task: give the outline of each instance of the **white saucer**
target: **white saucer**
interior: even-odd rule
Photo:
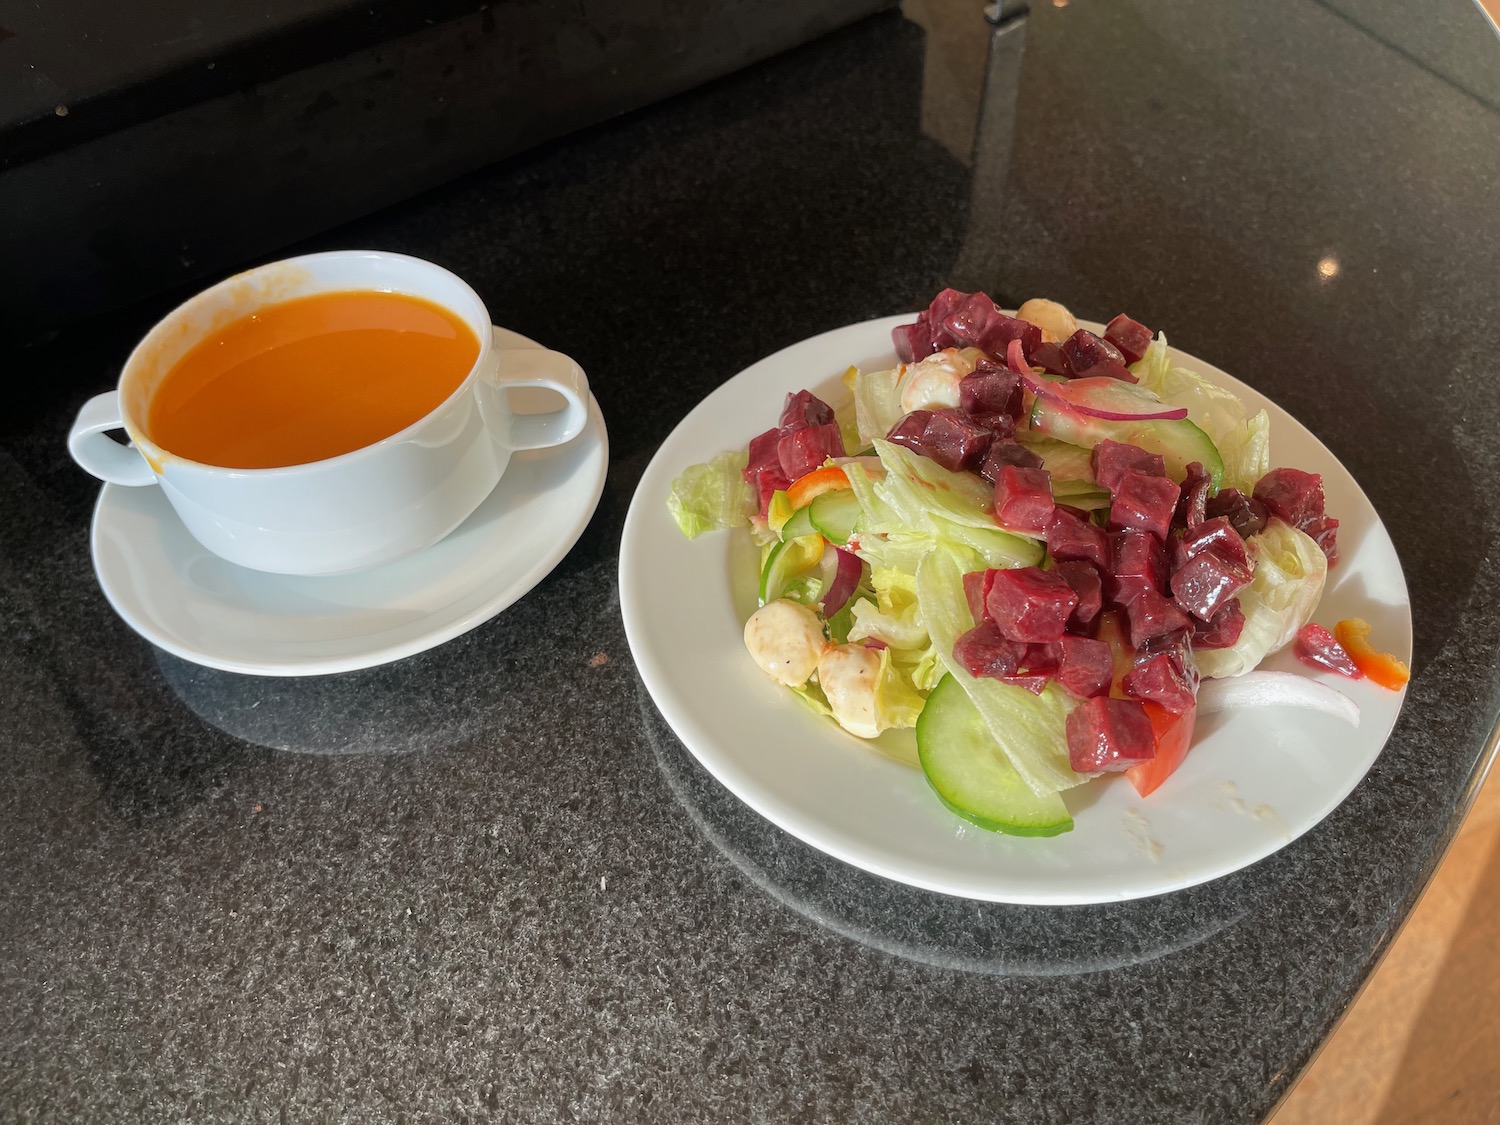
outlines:
[[[608,434],[598,404],[591,399],[589,423],[579,437],[559,448],[516,454],[498,486],[465,523],[436,545],[417,555],[373,570],[337,577],[295,577],[248,570],[213,555],[190,536],[158,488],[106,484],[96,506],[91,533],[94,564],[103,592],[122,619],[153,644],[187,660],[218,669],[257,675],[300,676],[336,673],[374,666],[424,651],[475,628],[521,598],[555,567],[581,535],[601,497],[608,460]]]

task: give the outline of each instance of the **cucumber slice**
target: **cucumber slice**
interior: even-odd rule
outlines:
[[[982,718],[958,680],[949,673],[932,690],[915,726],[919,760],[927,779],[945,805],[957,815],[987,830],[1021,836],[1051,836],[1070,831],[1074,824],[1060,795],[1041,797],[1036,796],[995,745]]]
[[[1093,483],[1092,450],[1063,442],[1034,431],[1024,429],[1017,432],[1015,440],[1042,458],[1043,466],[1051,475],[1054,482],[1060,479]]]
[[[845,545],[853,534],[861,511],[859,500],[852,489],[846,488],[818,495],[808,507],[811,524],[829,540],[839,545]]]
[[[1204,431],[1189,420],[1157,420],[1111,421],[1084,414],[1038,396],[1032,408],[1029,425],[1031,429],[1067,443],[1091,449],[1105,439],[1133,445],[1164,456],[1169,476],[1179,482],[1185,479],[1187,464],[1197,461],[1210,473],[1212,489],[1220,488],[1224,470],[1223,460],[1214,443]]]
[[[1062,480],[1053,480],[1053,496],[1057,503],[1087,511],[1104,509],[1110,506],[1112,498],[1107,490],[1085,482]]]
[[[824,548],[824,541],[821,534],[814,532],[807,536],[784,540],[773,545],[762,567],[759,586],[759,604],[764,605],[783,596],[791,582],[808,574],[820,561]]]
[[[817,529],[813,524],[809,505],[795,510],[782,526],[779,533],[784,543],[810,535],[819,533]]]

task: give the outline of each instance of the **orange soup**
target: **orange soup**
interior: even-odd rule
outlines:
[[[165,450],[188,459],[231,468],[263,468],[302,464],[344,454],[391,436],[429,413],[456,390],[472,369],[481,347],[472,330],[455,314],[422,298],[376,291],[322,293],[267,307],[206,337],[169,370],[150,399],[145,424],[149,436]]]

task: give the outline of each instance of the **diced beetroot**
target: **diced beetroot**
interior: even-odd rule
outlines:
[[[1003,355],[1009,342],[1018,338],[1027,352],[1041,342],[1040,330],[1033,325],[1008,316],[984,293],[976,292],[951,299],[945,315],[937,316],[937,301],[930,311],[933,325],[940,330],[936,336],[939,346],[976,346],[993,356]]]
[[[1254,487],[1254,499],[1263,504],[1269,513],[1313,537],[1333,565],[1337,560],[1336,534],[1338,522],[1326,514],[1322,479],[1320,475],[1290,468],[1276,468],[1264,475]]]
[[[987,620],[986,600],[994,571],[983,570],[963,574],[962,578],[966,599],[973,619],[977,624]]]
[[[994,510],[996,522],[1009,529],[1039,536],[1045,532],[1053,514],[1055,505],[1050,486],[1050,474],[1043,468],[1019,468],[1007,465],[1002,468],[995,486]]]
[[[943,467],[952,471],[972,471],[979,467],[995,437],[991,431],[977,424],[960,411],[952,409],[941,409],[931,413],[921,437],[922,452]]]
[[[1321,520],[1315,521],[1303,530],[1316,542],[1327,558],[1330,567],[1336,566],[1339,560],[1336,536],[1339,522],[1336,518],[1325,516]]]
[[[1225,488],[1206,502],[1205,509],[1206,518],[1213,519],[1219,517],[1226,517],[1241,536],[1247,539],[1264,528],[1268,514],[1264,505],[1233,488]]]
[[[925,410],[915,410],[902,417],[890,430],[885,437],[887,441],[925,455],[923,440],[927,425],[931,418],[933,412]]]
[[[1076,695],[1085,698],[1108,694],[1113,676],[1113,655],[1109,644],[1103,641],[1079,636],[1065,635],[1057,644],[1060,654],[1060,665],[1055,677],[1061,685]]]
[[[1073,375],[1065,355],[1059,345],[1051,342],[1042,342],[1027,355],[1031,365],[1041,367],[1050,374],[1068,377]]]
[[[979,412],[968,416],[974,423],[988,430],[997,441],[1013,441],[1016,430],[1015,419],[1008,414],[995,412]]]
[[[1167,477],[1147,475],[1136,470],[1127,470],[1122,476],[1113,496],[1108,524],[1109,530],[1144,530],[1164,540],[1168,536],[1179,496],[1179,486]]]
[[[1158,703],[1174,714],[1182,714],[1195,704],[1195,692],[1177,663],[1168,653],[1159,653],[1141,662],[1122,679],[1123,691],[1134,698]]]
[[[782,435],[780,428],[773,428],[751,439],[748,449],[748,460],[745,476],[746,480],[751,480],[753,475],[764,466],[773,465],[779,470],[780,464],[777,448]]]
[[[1244,614],[1237,599],[1232,599],[1207,623],[1195,622],[1192,643],[1194,647],[1205,649],[1219,649],[1232,647],[1238,640],[1245,624]]]
[[[1294,651],[1297,657],[1305,663],[1321,670],[1328,670],[1353,679],[1363,678],[1363,674],[1333,634],[1324,627],[1310,622],[1297,634]]]
[[[1165,547],[1154,535],[1143,531],[1126,531],[1110,534],[1112,562],[1109,573],[1113,581],[1109,586],[1112,600],[1123,603],[1139,589],[1148,588],[1161,592],[1166,591],[1168,571]]]
[[[1113,493],[1118,488],[1125,473],[1132,470],[1153,476],[1166,477],[1165,459],[1160,454],[1150,453],[1138,447],[1105,439],[1092,450],[1092,463],[1096,480],[1099,485]]]
[[[1021,380],[1016,373],[993,361],[981,359],[973,371],[959,382],[960,409],[969,415],[995,413],[1016,417],[1021,411],[1023,399]]]
[[[1325,515],[1325,501],[1321,475],[1292,468],[1277,468],[1266,473],[1254,487],[1254,497],[1265,505],[1269,512],[1292,526],[1300,528]]]
[[[1123,355],[1115,345],[1084,329],[1079,329],[1060,346],[1073,377],[1109,377],[1132,383],[1138,382],[1125,365]]]
[[[899,326],[891,332],[898,357],[905,363],[912,363],[954,343],[941,326],[942,322],[957,305],[967,299],[968,295],[950,288],[939,291],[928,308],[919,313],[915,323]]]
[[[979,470],[979,475],[992,484],[998,484],[1003,467],[1010,466],[1021,468],[1040,468],[1043,462],[1041,457],[1013,440],[997,440],[992,443],[984,461]]]
[[[1061,641],[1048,644],[1029,644],[1024,658],[1018,671],[1019,675],[1036,675],[1051,676],[1056,674],[1060,667],[1062,658]]]
[[[1077,329],[1061,346],[1073,370],[1080,375],[1093,363],[1103,362],[1124,363],[1124,355],[1112,342],[1085,329]]]
[[[1198,527],[1206,518],[1206,504],[1212,492],[1212,477],[1199,462],[1190,462],[1187,467],[1186,478],[1181,487],[1180,497],[1173,519],[1173,526],[1190,530]]]
[[[986,602],[989,617],[1004,635],[1014,640],[1030,643],[1048,643],[1058,640],[1063,634],[1068,618],[1078,604],[1078,596],[1063,576],[1034,567],[994,571]]]
[[[1017,339],[1022,345],[1023,353],[1028,354],[1042,343],[1041,329],[1034,325],[1006,315],[996,308],[987,325],[981,333],[969,341],[990,355],[997,357],[1004,355],[1010,342]]]
[[[886,440],[928,457],[951,471],[972,471],[980,468],[989,449],[996,441],[995,432],[959,411],[951,408],[936,411],[918,410],[905,415],[886,435]]]
[[[954,657],[973,677],[998,679],[1014,674],[1027,652],[1027,645],[1004,637],[992,622],[982,622],[956,638],[954,645]]]
[[[987,296],[980,292],[970,294],[947,288],[936,296],[927,309],[918,314],[915,323],[899,326],[892,331],[892,340],[898,356],[903,363],[911,363],[944,348],[975,346],[994,356],[1002,356],[1011,339],[1019,339],[1027,356],[1041,343],[1040,328],[1008,316]]]
[[[1047,684],[1059,671],[1062,656],[1059,643],[1046,644],[1029,644],[1017,670],[1011,674],[999,677],[1005,682],[1039,695],[1044,691]]]
[[[892,329],[892,339],[895,352],[902,363],[912,363],[939,350],[929,325],[919,320],[915,323],[900,325]]]
[[[977,345],[977,341],[988,329],[993,317],[1004,314],[984,292],[960,293],[953,299],[946,314],[940,317],[934,317],[934,324],[939,325],[945,333],[955,341],[956,346]],[[1003,354],[1003,347],[998,354]]]
[[[1155,756],[1155,739],[1149,718],[1139,702],[1102,696],[1087,700],[1072,711],[1066,721],[1070,766],[1077,772],[1121,771]]]
[[[778,428],[769,430],[753,438],[749,444],[747,465],[742,474],[756,496],[762,517],[767,513],[771,495],[776,491],[786,489],[791,482],[783,472],[777,451],[783,432]]]
[[[763,518],[767,514],[772,495],[777,491],[785,491],[792,482],[773,467],[765,467],[750,482],[758,497],[760,514]]]
[[[1070,633],[1087,634],[1091,632],[1095,621],[1102,608],[1102,579],[1099,571],[1091,562],[1080,560],[1055,562],[1052,570],[1063,577],[1078,596],[1078,604],[1068,618],[1066,628]]]
[[[1201,554],[1211,553],[1229,563],[1249,569],[1251,566],[1244,540],[1226,517],[1217,517],[1200,524],[1197,528],[1174,541],[1174,568],[1180,567]]]
[[[820,466],[830,457],[844,457],[844,449],[839,427],[833,423],[810,426],[790,433],[785,433],[778,444],[778,455],[783,473],[792,481]]]
[[[1156,655],[1165,654],[1173,660],[1182,678],[1196,688],[1198,680],[1197,667],[1192,655],[1191,624],[1187,627],[1148,639],[1136,653],[1136,664]]]
[[[1102,570],[1108,570],[1112,564],[1110,546],[1106,533],[1091,522],[1068,509],[1056,508],[1046,529],[1046,542],[1049,551],[1055,560],[1086,560]]]
[[[1003,356],[1011,340],[1017,340],[1021,343],[1024,355],[1028,356],[1043,342],[1041,328],[1030,323],[1002,314],[992,319],[989,329],[975,342],[981,349],[993,356]]]
[[[1193,624],[1188,615],[1156,590],[1143,586],[1122,604],[1126,619],[1127,632],[1131,645],[1139,650],[1150,642],[1176,632],[1190,630]]]
[[[1039,674],[1029,675],[1017,673],[1010,675],[995,677],[1003,682],[1026,690],[1035,695],[1041,695],[1051,678],[1048,674]]]
[[[1150,329],[1122,313],[1113,318],[1106,327],[1104,338],[1111,343],[1122,353],[1125,363],[1130,364],[1140,361],[1152,340],[1153,335]]]
[[[806,389],[787,395],[779,423],[783,433],[790,432],[810,426],[819,426],[834,422],[835,418],[833,409]]]
[[[1211,621],[1219,611],[1253,580],[1253,572],[1250,568],[1226,560],[1212,551],[1204,551],[1189,560],[1172,575],[1170,586],[1176,604],[1203,622]]]

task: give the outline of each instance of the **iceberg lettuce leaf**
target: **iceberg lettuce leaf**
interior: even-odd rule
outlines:
[[[745,450],[722,453],[709,461],[688,467],[673,480],[667,503],[669,510],[683,535],[691,540],[705,531],[746,526],[754,512],[754,501],[749,485],[743,480],[743,471],[749,460]]]
[[[900,402],[899,384],[903,369],[897,368],[881,371],[859,373],[855,381],[853,397],[859,448],[867,447],[876,439],[883,438],[904,414]]]
[[[857,532],[864,535],[896,532],[903,529],[899,519],[876,491],[875,484],[865,466],[856,461],[844,464],[844,472],[861,507],[861,516],[857,523]]]
[[[876,720],[882,730],[914,727],[925,704],[925,696],[918,691],[905,670],[896,662],[891,649],[882,649],[880,653],[880,676],[875,689]]]
[[[1188,409],[1190,419],[1206,433],[1216,446],[1225,464],[1221,487],[1232,487],[1248,494],[1262,475],[1269,469],[1269,416],[1262,410],[1252,417],[1238,396],[1204,379],[1192,371],[1172,365],[1165,334],[1158,334],[1141,360],[1129,368],[1140,381],[1140,385],[1154,392],[1164,403]]]
[[[807,706],[823,718],[835,721],[832,710],[821,688],[815,681],[810,679],[806,684],[787,688]]]
[[[935,533],[929,516],[939,515],[953,523],[988,530],[997,530],[993,515],[993,490],[975,474],[950,472],[929,458],[883,440],[876,440],[874,446],[887,475],[874,484],[875,491],[907,529]]]
[[[889,647],[904,650],[924,650],[930,646],[929,636],[921,619],[916,597],[914,574],[893,567],[876,565],[871,568],[870,582],[876,594],[876,602],[864,597],[855,602],[853,608],[854,623],[848,636],[851,641],[874,639]]]
[[[835,420],[839,427],[844,449],[851,453],[866,447],[868,443],[861,441],[857,421],[857,405],[853,396],[860,376],[857,367],[851,365],[846,371],[841,381],[851,396],[844,400],[835,409]]]
[[[1247,544],[1254,562],[1254,579],[1238,596],[1246,623],[1236,644],[1226,649],[1195,649],[1200,672],[1204,677],[1219,678],[1238,676],[1255,669],[1265,657],[1288,644],[1312,617],[1322,595],[1327,573],[1327,559],[1313,538],[1274,517]]]

